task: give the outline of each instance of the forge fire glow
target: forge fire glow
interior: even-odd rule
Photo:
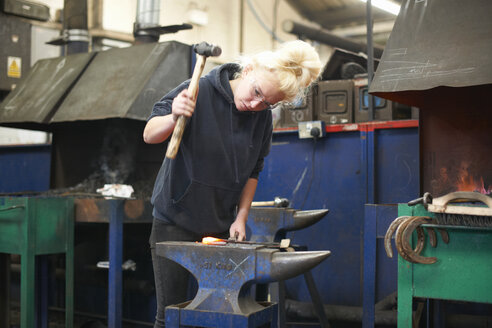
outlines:
[[[211,245],[224,245],[226,244],[226,240],[213,237],[205,237],[202,239],[202,243],[204,244]]]

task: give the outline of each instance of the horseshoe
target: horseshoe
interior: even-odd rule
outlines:
[[[409,262],[413,262],[413,260],[407,253],[404,249],[403,246],[403,241],[402,239],[403,233],[407,226],[415,217],[410,217],[406,219],[398,226],[398,227],[396,231],[395,242],[396,247],[398,252],[402,258],[403,258]],[[418,243],[419,243],[423,242],[421,238],[419,238]]]
[[[441,237],[444,242],[444,243],[448,244],[449,242],[449,235],[446,229],[442,228],[437,228],[437,229],[440,233]]]
[[[393,257],[393,254],[391,246],[391,238],[398,227],[404,220],[410,217],[411,216],[400,216],[395,219],[390,225],[385,235],[384,241],[384,245],[387,256],[391,258]]]
[[[400,236],[403,250],[413,263],[429,264],[433,264],[437,261],[437,257],[427,257],[421,256],[415,253],[412,249],[409,240],[414,230],[420,225],[424,223],[428,223],[431,218],[427,217],[415,217],[407,221],[410,222],[405,225],[404,231]]]
[[[431,246],[435,248],[437,245],[437,238],[435,230],[431,227],[427,227],[425,228],[429,236],[429,239]]]
[[[425,235],[424,230],[422,227],[418,226],[416,229],[418,238],[417,239],[417,244],[414,250],[413,250],[416,254],[420,254],[424,247],[425,241]]]

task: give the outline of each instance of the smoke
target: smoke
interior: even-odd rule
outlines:
[[[128,129],[122,126],[114,124],[106,128],[104,137],[100,152],[101,154],[98,160],[97,167],[99,167],[105,184],[125,184],[131,173],[135,170],[138,141],[137,137],[133,133],[129,133]]]

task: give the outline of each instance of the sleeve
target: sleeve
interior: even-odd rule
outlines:
[[[265,132],[261,150],[256,164],[250,176],[250,178],[258,179],[259,175],[262,170],[264,166],[264,158],[268,155],[270,151],[273,131],[272,116],[271,111],[268,111],[267,122],[266,121]]]
[[[170,114],[172,110],[172,103],[174,98],[184,89],[188,88],[189,84],[190,84],[190,80],[186,80],[178,86],[166,94],[161,100],[154,104],[151,115],[148,117],[147,121],[156,116],[164,116]]]

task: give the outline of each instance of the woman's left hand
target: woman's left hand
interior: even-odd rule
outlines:
[[[235,238],[237,235],[237,241],[242,241],[246,239],[246,231],[245,226],[246,220],[237,217],[230,227],[229,233],[231,238]]]

